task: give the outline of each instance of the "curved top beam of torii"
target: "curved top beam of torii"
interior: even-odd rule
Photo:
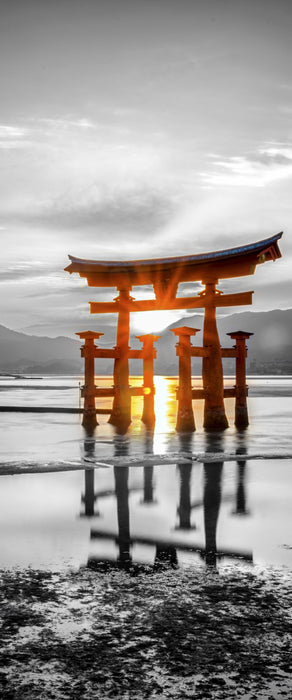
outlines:
[[[253,274],[257,265],[269,260],[275,260],[282,256],[277,241],[283,236],[281,232],[273,236],[254,243],[234,248],[194,255],[151,259],[124,261],[85,260],[69,256],[71,263],[66,269],[69,273],[78,272],[81,278],[86,278],[90,287],[116,287],[121,295],[112,302],[90,302],[91,313],[105,313],[118,312],[125,307],[130,311],[140,311],[166,309],[201,308],[210,302],[210,293],[216,306],[246,305],[252,303],[252,292],[233,294],[220,294],[215,287],[219,279],[231,278]],[[194,297],[176,297],[178,283],[199,281],[207,286],[203,292]],[[133,286],[146,285],[153,285],[156,300],[136,301],[128,295]]]
[[[256,265],[269,260],[275,260],[282,256],[277,242],[282,237],[282,232],[273,236],[251,244],[213,252],[184,256],[121,261],[87,260],[74,257],[69,255],[70,264],[64,269],[70,273],[79,273],[80,277],[86,278],[89,286],[100,287],[115,287],[129,290],[134,286],[151,284],[155,287],[163,287],[176,286],[181,282],[200,281],[204,283],[215,282],[219,279],[243,276],[254,273]]]

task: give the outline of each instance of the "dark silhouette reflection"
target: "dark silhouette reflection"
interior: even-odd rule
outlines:
[[[196,527],[191,525],[191,515],[194,508],[203,509],[205,542],[196,542],[187,532],[184,539],[181,535],[178,543],[169,523],[169,533],[163,536],[163,531],[153,529],[152,525],[146,531],[131,535],[129,499],[130,492],[138,487],[129,487],[129,466],[127,459],[130,441],[126,436],[116,435],[114,443],[116,456],[126,458],[113,468],[114,490],[100,493],[115,495],[117,512],[118,534],[113,532],[111,526],[106,530],[91,528],[91,539],[108,540],[118,545],[118,553],[115,559],[92,557],[88,562],[89,567],[107,571],[108,567],[123,569],[134,575],[139,572],[161,571],[178,567],[178,552],[186,552],[200,555],[207,566],[216,567],[218,559],[223,557],[252,561],[252,553],[233,549],[218,549],[216,537],[221,502],[234,500],[234,494],[222,496],[223,454],[223,434],[212,434],[206,436],[206,458],[203,468],[204,481],[202,497],[191,503],[191,487],[192,463],[188,459],[187,453],[191,453],[192,446],[190,437],[181,436],[180,445],[186,461],[178,465],[180,480],[179,503],[178,509],[180,530],[190,531]],[[144,503],[153,503],[153,467],[143,465],[143,455],[139,466],[144,468]],[[133,562],[131,549],[134,544],[137,552],[142,548],[155,548],[154,561],[148,564],[140,564]],[[238,463],[240,479],[237,490],[237,512],[245,510],[245,503],[242,462]],[[151,453],[151,441],[148,435],[147,450]],[[94,496],[91,488],[91,508]],[[238,449],[242,455],[243,444]]]
[[[146,504],[150,504],[155,502],[154,498],[153,477],[154,471],[154,467],[151,465],[147,466],[144,466],[144,485],[143,500],[140,502]]]
[[[223,461],[204,462],[204,495],[203,499],[204,509],[205,541],[205,550],[201,552],[207,566],[216,567],[217,560],[223,557],[245,561],[252,562],[252,554],[248,551],[227,550],[217,549],[216,534],[220,508],[222,500],[229,500],[228,496],[223,499],[221,494],[222,486]],[[206,453],[223,453],[223,436],[220,434],[207,434]],[[237,492],[242,496],[241,483],[240,488]]]
[[[216,566],[217,560],[217,548],[216,537],[217,525],[221,501],[221,486],[223,466],[223,461],[204,463],[204,494],[203,498],[204,514],[205,540],[205,551],[203,554],[205,561],[208,566]],[[212,435],[208,434],[206,444],[206,452],[214,453],[223,451],[222,435],[218,434]]]
[[[89,517],[98,516],[99,512],[95,512],[95,505],[97,498],[94,490],[95,472],[94,468],[89,468],[84,471],[84,487],[85,485],[84,493],[81,497],[81,500],[84,504],[84,516]],[[90,431],[86,431],[86,436],[84,440],[84,456],[89,457],[93,457],[95,453],[95,446],[94,431],[88,430]],[[81,512],[81,518],[83,514]]]
[[[249,515],[249,511],[246,506],[245,480],[246,476],[246,461],[241,461],[237,463],[237,480],[236,503],[236,507],[234,511],[233,510],[233,515],[237,515],[244,516]]]
[[[94,467],[92,468],[87,468],[84,472],[84,494],[81,495],[81,501],[84,505],[84,513],[80,513],[80,517],[99,517],[102,515],[97,508],[97,500],[106,498],[115,494],[115,489],[95,490],[95,485],[96,471]],[[86,431],[86,436],[84,440],[84,456],[88,458],[95,458],[95,449],[96,443],[92,431]]]
[[[99,512],[95,510],[95,505],[97,497],[94,491],[95,469],[88,469],[84,471],[85,481],[85,489],[84,493],[81,498],[82,502],[85,505],[84,514],[86,517],[90,517],[99,516]]]
[[[129,466],[116,466],[114,469],[114,477],[115,487],[114,492],[116,499],[117,506],[118,536],[114,539],[119,549],[119,553],[116,563],[109,560],[104,560],[101,562],[97,559],[92,557],[88,561],[88,567],[100,570],[115,567],[128,570],[132,565],[132,560],[130,550],[131,545],[130,534],[129,497],[129,489],[128,484],[129,470]],[[129,439],[117,430],[114,439],[114,456],[127,456],[129,449]],[[107,533],[99,533],[99,536],[109,537]],[[91,530],[91,539],[96,536],[95,532]]]
[[[131,562],[130,547],[130,526],[129,503],[129,490],[128,485],[129,467],[114,467],[115,492],[117,504],[118,536],[116,540],[119,548],[118,564],[120,564],[122,568],[128,568]],[[123,456],[128,455],[129,449],[129,441],[127,437],[120,438],[118,434],[114,439],[115,456]]]
[[[217,462],[210,464],[204,464],[204,500],[203,498],[204,512],[205,540],[205,552],[204,556],[206,564],[209,565],[215,566],[217,561],[217,552],[216,535],[217,525],[221,501],[221,484],[223,463]]]
[[[187,530],[194,529],[197,527],[191,524],[191,514],[192,510],[191,499],[191,486],[192,464],[190,461],[178,465],[178,467],[180,478],[180,490],[179,505],[177,511],[179,518],[179,524],[175,529]],[[192,435],[184,434],[179,435],[180,449],[183,452],[192,452]]]
[[[118,536],[116,540],[119,548],[119,554],[118,561],[122,566],[122,568],[128,568],[132,560],[130,552],[130,526],[129,503],[129,494],[128,483],[129,467],[115,467],[114,471],[117,505],[118,531]]]
[[[250,512],[246,504],[246,460],[241,460],[237,462],[237,479],[236,502],[235,508],[232,512],[233,515],[246,516],[250,514]],[[242,431],[238,435],[238,440],[240,443],[239,447],[236,450],[236,454],[241,455],[247,454],[247,450],[245,442],[245,435]]]
[[[156,548],[156,552],[154,564],[154,571],[161,571],[167,568],[178,568],[178,564],[177,551],[175,545],[167,545],[163,544],[157,544]]]
[[[143,499],[141,500],[141,504],[152,504],[157,502],[154,498],[154,487],[153,483],[154,471],[154,465],[147,465],[143,467],[144,471],[144,482]],[[147,429],[145,436],[145,447],[144,454],[153,454],[153,439],[154,435],[153,431]]]

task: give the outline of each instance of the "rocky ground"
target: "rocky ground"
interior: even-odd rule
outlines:
[[[69,573],[34,571],[1,571],[2,614],[1,618],[0,693],[2,700],[68,700],[111,698],[126,700],[165,698],[183,699],[187,698],[224,700],[237,698],[254,700],[292,697],[291,674],[291,575],[286,571],[272,570],[268,572],[239,568],[221,569],[219,574],[212,568],[154,571],[150,569],[125,571],[97,569]]]

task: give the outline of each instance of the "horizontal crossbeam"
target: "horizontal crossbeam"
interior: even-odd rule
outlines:
[[[82,414],[86,411],[82,408],[68,407],[61,407],[45,406],[47,407],[39,406],[14,406],[0,406],[0,412],[5,412],[9,413],[13,412],[30,413],[52,413],[75,414]],[[95,410],[97,414],[110,414],[113,409],[107,409],[99,408]]]
[[[210,353],[209,348],[205,347],[199,347],[191,346],[191,357],[208,357]]]
[[[94,357],[97,358],[107,358],[105,359],[113,358],[115,359],[119,357],[119,350],[116,348],[111,349],[103,348],[99,348],[95,347],[94,352]]]
[[[221,356],[226,358],[229,357],[235,358],[238,357],[238,350],[234,348],[221,348]]]
[[[117,389],[113,387],[109,388],[105,387],[95,387],[94,394],[95,397],[103,397],[103,398],[116,396]],[[141,386],[136,387],[129,387],[129,392],[131,396],[143,396],[146,390],[147,395],[150,390],[152,394],[155,390],[151,387]],[[86,393],[86,388],[82,387],[81,394],[83,397]]]
[[[131,299],[121,302],[119,300],[111,302],[90,302],[90,313],[117,313],[122,309],[126,309],[130,312],[137,312],[148,311],[181,309],[196,308],[203,308],[210,303],[210,296],[206,301],[206,296],[202,296],[166,298],[158,300],[156,299],[141,300],[137,301]],[[230,294],[219,294],[214,296],[214,305],[217,307],[224,307],[242,305],[248,305],[252,304],[252,291]]]
[[[224,398],[235,398],[237,394],[237,389],[235,385],[234,387],[230,387],[224,388],[223,392]],[[204,389],[192,389],[192,398],[197,400],[206,398],[206,390]],[[248,387],[245,387],[246,395],[248,395]]]

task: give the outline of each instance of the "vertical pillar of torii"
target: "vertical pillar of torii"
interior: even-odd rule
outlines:
[[[84,407],[82,425],[86,428],[91,429],[95,428],[98,424],[96,417],[95,396],[96,396],[95,385],[95,372],[94,368],[95,354],[96,349],[94,340],[105,334],[92,331],[80,332],[75,334],[85,341],[84,345],[81,348],[81,357],[84,357],[85,363],[85,367],[84,371],[85,375],[84,385],[82,388],[82,395],[84,399]]]
[[[199,330],[191,327],[184,326],[178,328],[170,329],[179,339],[176,349],[176,353],[179,358],[179,384],[177,393],[178,405],[176,428],[177,432],[191,432],[195,431],[195,423],[192,405],[191,360],[192,354],[191,336],[196,334]]]
[[[131,396],[129,382],[129,349],[130,319],[129,302],[131,298],[129,293],[129,289],[119,289],[119,296],[115,299],[119,304],[119,308],[117,326],[116,347],[117,353],[114,364],[114,383],[115,393],[112,412],[108,422],[118,427],[128,428],[131,422]]]
[[[143,408],[142,421],[147,426],[151,428],[155,423],[154,400],[155,393],[154,380],[154,360],[156,357],[156,349],[154,348],[154,344],[160,337],[153,334],[145,334],[136,337],[143,345],[141,353],[143,360]]]
[[[253,333],[241,331],[237,331],[226,334],[236,341],[235,347],[236,367],[235,401],[235,423],[236,427],[241,428],[247,427],[249,423],[247,405],[247,399],[248,389],[246,383],[246,363],[247,351],[246,342]]]
[[[204,417],[204,427],[206,430],[219,431],[226,429],[228,426],[224,405],[224,389],[222,359],[220,342],[216,322],[216,298],[220,293],[216,288],[217,281],[205,282],[205,289],[201,294],[204,299],[204,305],[205,309],[203,335],[203,347],[208,349],[208,353],[203,357],[202,366],[203,385],[205,392]]]

